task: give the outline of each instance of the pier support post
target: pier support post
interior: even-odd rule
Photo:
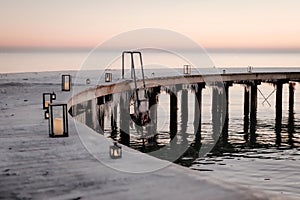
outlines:
[[[218,82],[213,86],[212,105],[212,116],[213,134],[213,138],[215,141],[221,139],[220,136],[222,137],[223,127],[225,120],[226,111],[227,107],[226,109],[225,95],[226,96],[224,87],[223,83]]]
[[[188,118],[188,91],[184,89],[183,88],[181,95],[181,132],[182,134],[186,133]]]
[[[217,86],[213,86],[212,91],[212,122],[213,134],[212,136],[214,140],[217,140],[219,136],[220,132],[220,121],[218,105],[219,94]]]
[[[90,101],[87,101],[86,110],[85,108],[86,118],[85,116],[86,121],[85,124],[89,127],[93,129],[93,122],[92,107],[92,100],[88,100]]]
[[[128,146],[130,145],[130,131],[129,127],[130,119],[129,107],[130,97],[130,93],[128,92],[126,92],[121,94],[120,101],[120,139],[121,144]]]
[[[202,115],[202,89],[205,88],[205,83],[198,83],[195,89],[195,102],[194,119],[194,124],[195,142],[196,144],[200,144],[201,142],[201,133]]]
[[[115,139],[117,136],[117,105],[115,105],[112,101],[111,108],[111,138]]]
[[[249,125],[249,102],[250,104],[249,95],[249,85],[245,85],[244,88],[244,133],[246,137],[248,135]]]
[[[223,127],[222,130],[222,140],[224,144],[227,143],[228,143],[228,136],[229,118],[229,87],[232,86],[232,82],[225,82],[224,85],[224,91],[223,93],[225,102],[223,106],[222,107],[222,113],[224,121]]]
[[[279,145],[281,144],[281,136],[282,118],[282,91],[283,83],[280,81],[279,80],[276,84],[276,115],[275,124],[276,140],[276,144]]]
[[[184,146],[187,146],[188,144],[187,124],[188,122],[188,90],[186,89],[182,89],[181,92],[181,127],[180,134],[181,132],[182,143],[180,143]]]
[[[251,91],[250,96],[251,94],[250,100],[251,104],[250,113],[250,144],[254,145],[256,142],[256,134],[257,116],[257,85],[260,84],[256,81],[253,81],[251,84]]]
[[[149,95],[149,109],[150,123],[147,127],[147,131],[149,135],[156,135],[157,133],[157,111],[158,95],[160,92],[160,87],[155,87],[151,89],[150,88]]]
[[[293,147],[294,144],[293,139],[293,135],[295,131],[294,126],[294,96],[295,84],[294,82],[290,82],[289,85],[289,108],[288,125],[288,135],[289,133],[288,139],[289,137],[288,143]]]
[[[98,131],[96,132],[100,132],[99,128],[100,129],[98,121],[98,111],[99,107],[96,102],[97,99],[95,98],[91,100],[91,107],[90,105],[91,111],[90,109],[91,114],[90,112],[91,118],[90,125],[92,129]]]
[[[104,132],[104,118],[105,114],[104,103],[103,105],[99,105],[99,117],[98,121],[99,119],[100,133],[103,134]]]
[[[98,131],[99,133],[103,134],[104,132],[104,106],[105,100],[104,102],[104,98],[103,96],[101,97],[97,97],[97,118],[99,126]]]
[[[170,135],[171,141],[176,135],[178,130],[177,129],[177,109],[178,111],[177,104],[177,92],[175,91],[170,91]]]

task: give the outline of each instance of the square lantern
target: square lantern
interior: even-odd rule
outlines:
[[[253,68],[252,66],[248,66],[247,70],[250,74],[252,72]]]
[[[49,107],[49,136],[52,137],[68,137],[68,121],[67,104],[50,104]]]
[[[48,109],[49,105],[50,104],[53,102],[51,101],[56,99],[56,95],[53,91],[53,93],[43,93],[43,109]]]
[[[44,119],[49,119],[49,109],[46,109],[44,113]]]
[[[184,65],[183,68],[184,74],[191,74],[191,65]]]
[[[112,80],[112,73],[107,72],[106,74],[105,72],[105,82],[111,82]]]
[[[62,91],[70,91],[71,89],[71,75],[62,75]]]
[[[114,143],[114,144],[110,146],[110,157],[113,159],[121,158],[122,156],[122,147],[117,144],[119,143],[115,142]]]

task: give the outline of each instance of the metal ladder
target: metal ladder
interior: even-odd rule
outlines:
[[[123,51],[122,54],[122,79],[124,79],[125,65],[125,55],[129,53],[131,60],[131,78],[133,79],[134,83],[134,90],[132,98],[133,102],[130,106],[133,106],[134,112],[130,115],[132,119],[137,125],[142,126],[146,125],[150,122],[149,113],[149,103],[148,96],[145,83],[144,70],[143,65],[142,56],[141,52],[137,51]],[[142,77],[143,87],[141,92],[141,89],[137,87],[137,78],[135,68],[134,55],[138,54],[140,62],[141,67]]]

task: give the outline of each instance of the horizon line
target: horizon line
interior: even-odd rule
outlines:
[[[0,53],[36,53],[41,52],[39,53],[48,52],[85,52],[94,50],[94,47],[7,47],[5,46],[1,47],[0,45]],[[210,53],[300,53],[300,47],[290,48],[258,48],[248,47],[238,48],[214,47],[203,48],[204,50]],[[113,51],[120,50],[120,48],[107,48],[106,51]],[[184,48],[178,48],[178,50],[196,51],[194,50],[196,49]]]

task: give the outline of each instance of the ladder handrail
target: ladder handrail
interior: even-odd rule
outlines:
[[[141,68],[142,73],[142,77],[144,92],[144,97],[147,98],[146,88],[145,81],[144,70],[142,57],[142,53],[139,51],[123,51],[122,54],[122,79],[124,79],[125,60],[124,58],[125,54],[130,54],[131,58],[131,78],[133,78],[135,83],[135,90],[137,90],[136,76],[134,62],[134,54],[138,54],[139,55]],[[138,94],[137,97],[138,99]]]

